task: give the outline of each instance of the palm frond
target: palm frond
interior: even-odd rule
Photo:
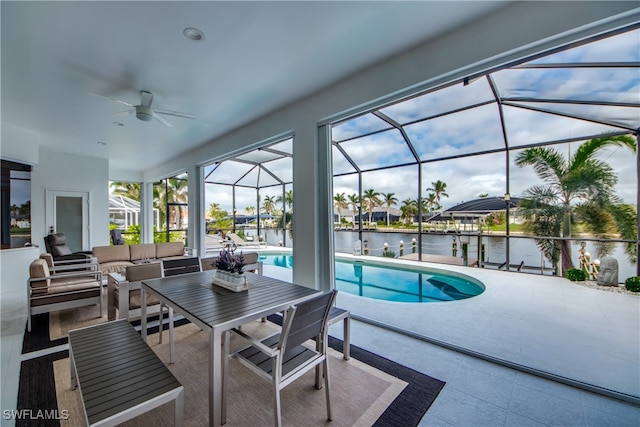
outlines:
[[[515,161],[516,165],[522,167],[526,165],[532,165],[536,174],[543,180],[549,184],[559,182],[566,173],[567,169],[567,165],[563,156],[556,149],[545,147],[533,147],[523,151],[516,157]]]
[[[631,135],[620,135],[618,136],[611,136],[599,138],[594,138],[580,145],[574,154],[570,162],[570,169],[574,170],[582,167],[587,161],[591,160],[598,150],[608,146],[627,147],[634,153],[636,152],[636,141]]]

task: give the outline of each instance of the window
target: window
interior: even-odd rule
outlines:
[[[31,244],[31,166],[2,159],[1,164],[1,218],[1,248],[6,249],[27,246]]]
[[[154,242],[186,241],[188,226],[188,177],[186,172],[179,175],[161,180],[155,183],[153,191],[154,195],[154,208],[159,210],[160,223],[158,229],[154,233]]]

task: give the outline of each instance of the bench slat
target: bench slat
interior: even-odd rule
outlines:
[[[71,361],[89,425],[115,425],[175,399],[175,423],[182,424],[184,391],[181,384],[129,323],[126,319],[69,331],[69,344]]]

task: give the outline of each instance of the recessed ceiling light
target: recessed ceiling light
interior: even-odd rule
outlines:
[[[183,34],[189,39],[195,41],[200,41],[204,40],[205,37],[203,32],[198,29],[189,27],[183,30]]]

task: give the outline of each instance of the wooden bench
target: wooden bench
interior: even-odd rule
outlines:
[[[176,426],[182,426],[184,407],[184,388],[125,318],[84,328],[69,331],[69,351],[72,389],[79,388],[86,420],[88,426],[115,426],[168,402],[175,401],[174,421]]]
[[[329,326],[339,322],[339,321],[343,321],[343,358],[348,361],[350,357],[350,313],[348,310],[340,308],[333,306],[330,311],[329,318],[327,324]]]

